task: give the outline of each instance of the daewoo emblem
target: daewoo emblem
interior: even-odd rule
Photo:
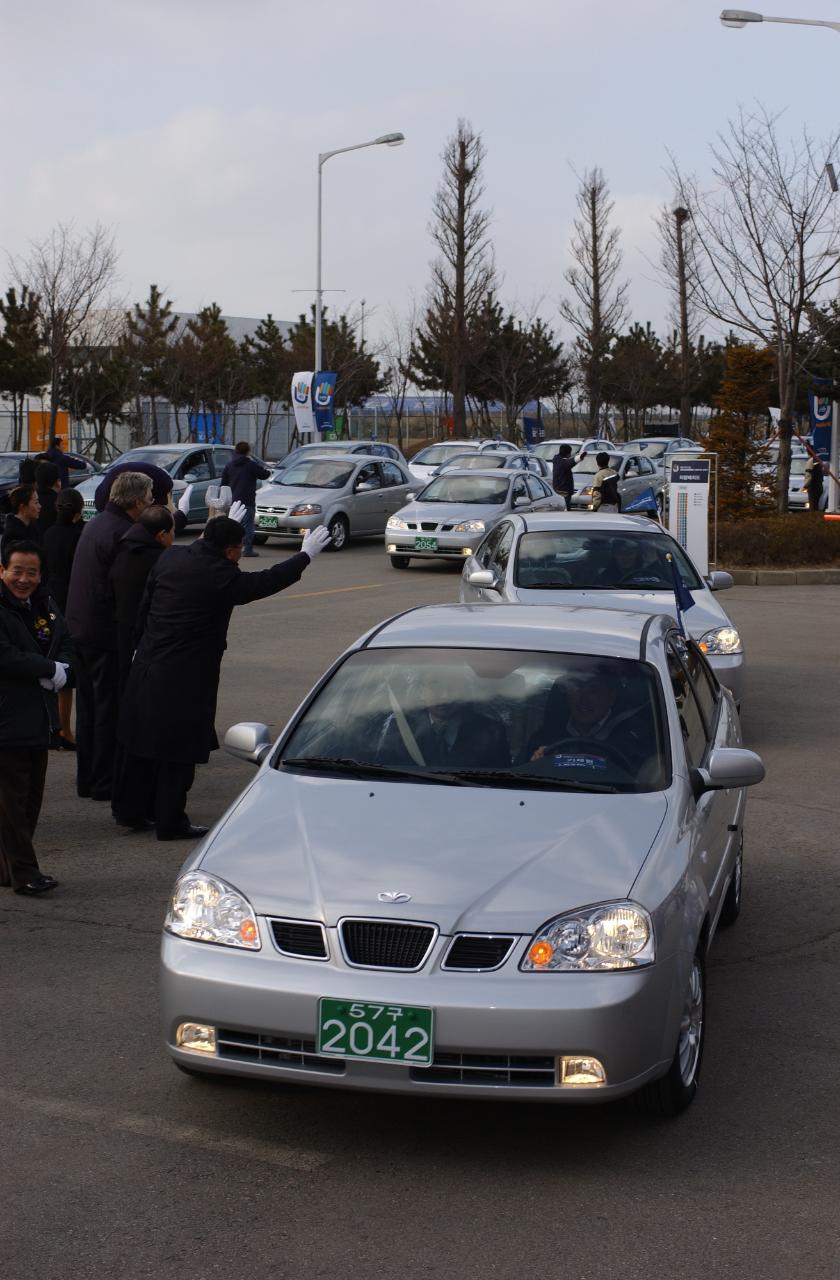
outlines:
[[[378,894],[378,901],[385,903],[398,904],[407,902],[411,900],[411,895],[407,893],[399,891],[383,891]]]

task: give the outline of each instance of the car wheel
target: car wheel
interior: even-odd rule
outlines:
[[[349,534],[349,529],[347,519],[342,515],[336,515],[329,521],[328,530],[331,537],[331,541],[327,549],[336,552],[341,551],[345,546],[348,540]]]
[[[268,534],[262,533],[255,533],[253,540],[256,545],[264,545],[268,542],[269,538]]]
[[[743,831],[741,831],[733,871],[732,879],[729,885],[720,914],[720,924],[725,927],[734,924],[740,914],[741,908],[743,872]]]
[[[702,950],[698,949],[693,959],[685,996],[678,1038],[673,1060],[665,1076],[647,1085],[632,1098],[637,1109],[651,1115],[674,1116],[687,1109],[697,1093],[705,1038],[706,1010],[705,989],[705,964]]]
[[[410,557],[402,555],[390,555],[390,562],[393,568],[400,570],[404,570],[409,568],[410,561]]]

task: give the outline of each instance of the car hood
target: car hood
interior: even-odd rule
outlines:
[[[591,591],[560,589],[526,589],[512,588],[511,599],[522,604],[545,604],[554,603],[569,606],[594,607],[647,613],[652,615],[667,614],[676,617],[675,597],[672,591],[627,591],[613,590]],[[734,625],[711,591],[704,589],[693,592],[696,604],[684,613],[685,624],[692,637],[698,639],[712,629]]]
[[[286,486],[269,483],[265,484],[257,490],[257,506],[285,506],[289,507],[303,503],[317,503],[323,505],[333,500],[343,492],[343,490]]]
[[[399,518],[411,522],[433,522],[437,524],[449,524],[469,520],[491,521],[507,513],[506,505],[492,504],[428,502],[408,503],[396,513]]]
[[[613,795],[462,787],[307,776],[263,769],[201,858],[201,868],[220,876],[248,897],[258,914],[317,920],[333,925],[344,915],[383,916],[433,921],[447,934],[458,930],[531,932],[549,917],[590,903],[627,897],[668,811],[665,794]],[[386,890],[410,894],[410,901],[396,909],[382,906],[377,896]]]

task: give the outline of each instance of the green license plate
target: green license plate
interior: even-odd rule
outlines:
[[[428,1008],[356,1002],[322,997],[319,1003],[319,1023],[317,1049],[319,1055],[407,1064],[417,1066],[430,1066],[433,1058],[433,1010]]]
[[[438,540],[434,537],[415,537],[415,549],[420,550],[437,550],[438,544]]]
[[[279,526],[279,520],[277,516],[267,515],[259,515],[257,522],[258,526],[262,528],[275,529]]]
[[[96,514],[96,510],[93,506],[92,508],[84,507],[82,511],[82,519],[84,523],[92,519]]]

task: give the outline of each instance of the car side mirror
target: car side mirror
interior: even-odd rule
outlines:
[[[734,586],[734,578],[730,573],[723,571],[716,571],[709,574],[707,580],[710,590],[714,592],[728,589]]]
[[[189,485],[199,482],[200,477],[196,471],[189,471],[183,478],[185,484]]]
[[[360,481],[355,487],[354,493],[364,493],[373,491],[377,486],[370,482],[366,481]]]
[[[235,757],[260,766],[272,748],[272,738],[267,727],[263,723],[253,722],[241,722],[229,728],[225,734],[224,743],[225,750]]]
[[[766,771],[762,760],[755,752],[742,748],[717,748],[712,750],[707,767],[691,770],[692,788],[696,798],[708,791],[727,790],[756,785],[764,779]]]
[[[515,508],[524,506],[529,505],[530,499],[525,495],[520,495],[514,499],[513,505]]]
[[[496,589],[498,584],[496,576],[489,570],[482,569],[470,571],[467,579],[470,586]]]
[[[405,496],[407,502],[411,502],[415,500],[416,496],[415,492],[407,492]]]

